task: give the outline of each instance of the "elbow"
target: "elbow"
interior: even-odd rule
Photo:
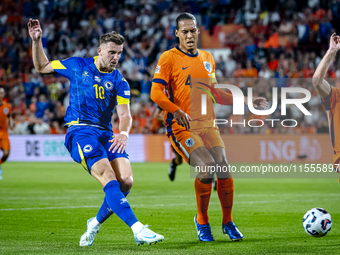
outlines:
[[[46,63],[37,65],[35,65],[35,69],[37,73],[42,74],[46,74],[51,73],[48,70],[48,65],[51,63],[49,62]]]
[[[35,71],[40,74],[42,73],[42,69],[37,67],[35,67]]]
[[[318,77],[317,78],[314,74],[312,78],[312,83],[314,87],[314,88],[318,88],[323,82],[323,78]]]

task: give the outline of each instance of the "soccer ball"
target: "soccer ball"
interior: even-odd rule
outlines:
[[[307,211],[303,218],[303,226],[306,233],[312,236],[317,237],[321,237],[327,234],[330,230],[332,226],[332,222],[331,215],[325,210],[321,208],[314,208],[308,211]]]

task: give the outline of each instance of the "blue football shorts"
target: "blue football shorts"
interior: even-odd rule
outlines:
[[[109,162],[117,158],[123,157],[129,159],[125,151],[121,153],[116,152],[114,153],[110,152],[109,149],[112,144],[108,141],[113,138],[113,131],[103,130],[95,127],[89,126],[71,126],[67,131],[65,139],[65,145],[70,153],[73,160],[80,164],[90,173],[92,166],[99,160],[104,158],[108,158]]]

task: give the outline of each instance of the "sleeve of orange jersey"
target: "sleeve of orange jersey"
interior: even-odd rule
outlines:
[[[8,105],[9,111],[7,116],[8,126],[12,131],[14,127],[14,121],[11,116],[11,112],[12,108],[11,110],[11,105]]]
[[[340,96],[340,89],[333,87],[331,87],[331,91],[329,95],[328,96],[324,98],[324,102],[325,101],[330,103],[330,108],[334,108],[334,107],[336,103],[337,98],[339,98]]]
[[[173,113],[179,109],[179,107],[170,101],[163,91],[165,87],[171,79],[172,63],[171,59],[168,51],[162,54],[157,64],[154,76],[152,83],[151,94],[151,99],[161,108],[173,114]]]
[[[224,105],[232,105],[233,103],[233,97],[231,93],[228,93],[223,91],[219,89],[215,89],[215,90],[217,93],[221,100],[223,106]]]
[[[222,105],[232,105],[233,103],[233,98],[231,93],[228,93],[223,91],[219,89],[213,89],[212,92],[213,96],[219,98],[221,101]],[[217,83],[215,72],[215,62],[213,59],[213,64],[212,81],[213,86],[214,88]],[[218,101],[219,103],[219,100]]]

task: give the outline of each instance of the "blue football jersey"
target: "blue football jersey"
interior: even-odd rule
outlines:
[[[116,68],[110,73],[100,71],[94,62],[98,57],[86,58],[73,57],[63,60],[57,60],[50,62],[54,71],[67,78],[70,80],[70,103],[67,109],[65,119],[65,126],[78,125],[87,125],[99,127],[108,130],[112,130],[111,118],[115,106],[122,104],[129,104],[130,100],[130,91],[129,84]]]

